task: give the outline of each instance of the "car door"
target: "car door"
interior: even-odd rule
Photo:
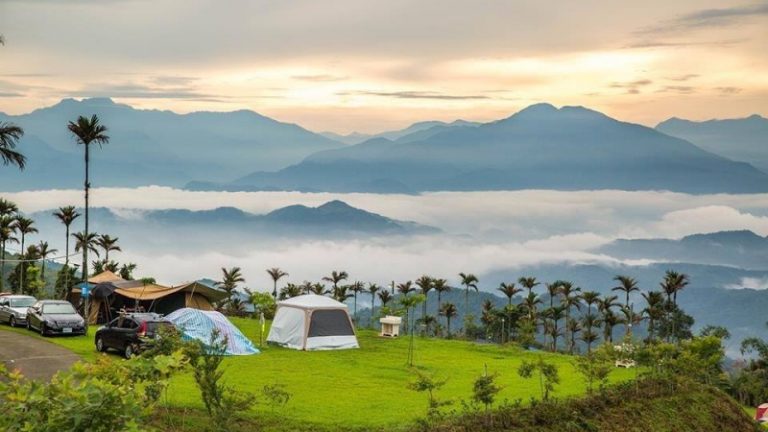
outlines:
[[[105,325],[104,329],[100,333],[103,343],[106,347],[115,348],[115,332],[118,325],[118,318],[112,319],[112,321]]]
[[[119,349],[123,349],[127,344],[133,340],[133,336],[135,332],[138,327],[138,323],[132,318],[126,317],[117,329],[116,334],[116,344],[113,348]]]
[[[27,319],[30,327],[35,329],[39,329],[41,320],[40,318],[41,308],[42,307],[40,302],[38,302],[28,309]]]
[[[8,306],[9,304],[9,299],[7,298],[0,298],[0,322],[8,322],[10,318]]]

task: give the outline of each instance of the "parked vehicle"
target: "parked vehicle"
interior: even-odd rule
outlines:
[[[31,330],[35,330],[39,331],[41,335],[46,336],[58,334],[65,335],[73,334],[78,335],[85,335],[85,320],[77,312],[70,302],[60,300],[40,300],[27,309],[27,328]]]
[[[120,316],[97,330],[94,341],[96,348],[99,352],[104,352],[111,348],[123,353],[124,357],[129,359],[150,345],[158,337],[160,328],[175,329],[172,323],[162,318],[162,316],[154,313],[131,313]]]
[[[27,311],[30,306],[34,305],[37,301],[34,297],[23,295],[8,295],[0,297],[0,322],[8,323],[12,328],[21,325],[26,325],[27,318]]]

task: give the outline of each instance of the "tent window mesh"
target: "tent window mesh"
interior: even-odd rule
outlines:
[[[355,335],[346,312],[342,310],[315,310],[312,313],[308,337],[337,336],[342,336]]]

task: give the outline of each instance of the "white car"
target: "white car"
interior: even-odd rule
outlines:
[[[8,295],[0,297],[0,322],[7,323],[13,327],[26,325],[27,317],[27,309],[38,301],[34,297],[25,295]]]

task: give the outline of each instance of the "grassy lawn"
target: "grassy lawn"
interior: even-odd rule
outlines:
[[[524,380],[517,375],[517,368],[525,358],[531,360],[541,355],[559,367],[561,382],[556,388],[555,396],[579,395],[586,390],[583,380],[573,367],[568,356],[526,351],[516,347],[503,347],[453,340],[415,338],[415,368],[406,366],[408,338],[394,340],[379,338],[375,332],[363,329],[359,334],[360,350],[305,352],[266,346],[259,355],[226,358],[223,363],[227,382],[240,389],[259,394],[265,384],[281,383],[292,396],[286,408],[274,410],[264,404],[255,408],[259,415],[275,420],[289,416],[299,424],[311,423],[331,428],[335,426],[389,428],[409,422],[423,415],[426,407],[426,395],[406,389],[416,369],[449,380],[437,394],[438,398],[455,401],[454,408],[460,409],[459,400],[470,398],[474,379],[482,373],[486,364],[489,372],[498,374],[498,383],[504,387],[499,396],[499,401],[521,399],[527,402],[531,397],[540,398],[538,380]],[[168,403],[175,407],[202,408],[202,403],[191,373],[175,377],[170,386]],[[97,356],[92,337],[51,338],[47,340],[65,347],[87,359]],[[250,319],[231,319],[252,340],[258,341],[258,322]],[[612,382],[634,378],[635,370],[617,369],[611,375]],[[3,327],[3,330],[26,332]]]

